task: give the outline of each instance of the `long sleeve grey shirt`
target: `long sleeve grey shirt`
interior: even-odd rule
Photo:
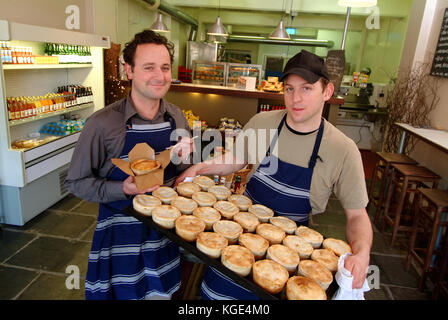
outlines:
[[[124,146],[126,135],[126,124],[129,118],[132,124],[156,124],[165,122],[164,113],[168,112],[175,120],[176,128],[190,129],[187,121],[182,111],[176,106],[162,99],[158,113],[152,120],[146,120],[139,116],[132,103],[132,98],[128,97],[116,102],[96,112],[89,117],[82,131],[74,151],[65,184],[66,188],[79,198],[92,202],[108,202],[128,199],[123,190],[123,181],[111,181],[106,179],[115,166],[111,163],[111,158],[119,158]],[[176,167],[178,172],[185,170],[189,165],[182,164]]]

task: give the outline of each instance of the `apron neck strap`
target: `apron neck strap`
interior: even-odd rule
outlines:
[[[324,120],[322,119],[320,124],[314,147],[313,150],[312,156],[311,156],[308,167],[312,169],[315,165],[317,161],[317,158],[319,158],[318,153],[321,143],[323,135],[324,127]]]

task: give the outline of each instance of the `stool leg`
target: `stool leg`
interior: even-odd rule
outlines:
[[[439,227],[440,219],[442,211],[442,208],[437,208],[437,210],[435,214],[433,228],[431,234],[431,238],[426,254],[423,267],[422,270],[422,274],[419,283],[418,287],[420,291],[423,291],[424,286],[426,278],[429,272],[430,272],[432,259],[434,252],[436,239]]]
[[[405,177],[404,179],[401,193],[395,216],[393,229],[392,238],[390,246],[393,247],[394,244],[398,233],[398,229],[400,224],[401,214],[401,213],[406,195],[406,191],[408,187],[409,182],[408,181],[408,177]]]
[[[391,201],[393,192],[395,188],[395,172],[396,171],[392,170],[392,175],[390,180],[391,182],[387,192],[386,203],[385,201],[384,211],[384,215],[388,216],[389,212],[390,203]],[[385,220],[384,218],[382,220],[381,227],[383,230],[385,226]]]
[[[418,228],[420,216],[421,214],[420,209],[422,206],[422,195],[419,191],[417,198],[417,204],[415,208],[415,212],[412,229],[412,232],[409,245],[407,257],[405,267],[406,271],[409,271],[412,259],[412,252],[414,251],[416,239],[418,232]]]
[[[388,180],[388,176],[390,164],[386,163],[383,173],[383,178],[382,176],[380,187],[378,199],[377,204],[377,208],[374,220],[375,223],[377,223],[381,216],[381,213],[383,209],[383,206],[384,194],[387,190],[388,184],[389,184]]]

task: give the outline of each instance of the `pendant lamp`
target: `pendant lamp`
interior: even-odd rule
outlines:
[[[164,23],[162,19],[162,15],[160,12],[157,14],[157,18],[153,25],[149,28],[152,30],[156,32],[168,32],[170,31]]]
[[[220,17],[220,0],[219,2],[218,11],[218,15],[215,24],[214,24],[208,29],[207,34],[207,35],[218,36],[222,36],[227,37],[228,35],[228,33],[226,29],[222,23]]]
[[[283,24],[283,21],[281,20],[276,28],[269,36],[270,39],[285,40],[290,40],[290,36],[289,35],[286,31]]]

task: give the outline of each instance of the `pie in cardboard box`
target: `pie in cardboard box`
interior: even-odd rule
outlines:
[[[146,143],[140,143],[135,145],[133,149],[129,152],[128,157],[129,161],[117,158],[111,159],[112,163],[125,173],[135,178],[135,183],[139,191],[150,188],[154,186],[163,184],[164,170],[170,162],[170,150],[165,150],[156,156],[154,150]],[[156,165],[147,173],[136,175],[131,167],[134,163],[141,162],[142,159],[151,160],[148,162],[155,161]]]

